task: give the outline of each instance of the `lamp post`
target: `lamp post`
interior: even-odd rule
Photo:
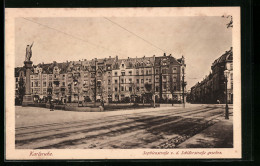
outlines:
[[[185,89],[184,91],[186,84],[185,80],[184,82],[185,76],[185,72],[184,74],[185,71],[183,66],[182,69],[182,96],[183,102],[182,100],[183,106],[184,109],[185,107]]]
[[[228,96],[227,87],[228,77],[230,72],[226,69],[224,72],[225,80],[225,84],[226,88],[225,86],[226,92],[226,99],[225,114],[225,119],[229,119],[229,115],[228,100]]]

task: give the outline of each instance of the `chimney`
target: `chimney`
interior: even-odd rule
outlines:
[[[231,47],[230,49],[232,52],[233,47]]]
[[[118,61],[118,56],[116,54],[116,61]]]
[[[166,56],[166,53],[164,53],[164,56]]]
[[[109,56],[109,59],[111,59],[111,56]]]

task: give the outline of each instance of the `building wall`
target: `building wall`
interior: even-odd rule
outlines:
[[[229,76],[227,82],[228,99],[228,103],[233,103],[233,54],[232,47],[231,49],[214,61],[211,68],[212,69],[211,73],[207,76],[200,82],[199,82],[194,86],[191,89],[190,98],[191,96],[191,102],[198,103],[217,103],[218,101],[221,103],[225,103],[226,101],[226,87],[224,72],[226,69],[229,70]]]
[[[78,100],[83,101],[87,99],[92,101],[102,99],[106,101],[119,101],[127,99],[143,101],[150,100],[153,93],[158,99],[162,98],[165,100],[172,99],[181,101],[182,89],[181,90],[182,73],[181,68],[185,66],[184,62],[178,61],[173,56],[168,56],[156,57],[151,57],[120,59],[116,58],[112,60],[110,57],[108,60],[102,59],[94,59],[90,61],[77,61],[68,63],[56,63],[40,65],[35,66],[31,78],[31,84],[32,86],[31,91],[34,96],[38,96],[40,98],[47,97],[51,97],[65,102],[78,101]],[[161,66],[155,64],[155,58],[163,59],[161,60],[166,64]],[[18,84],[19,77],[15,77],[17,78],[16,84]],[[170,89],[174,86],[174,92]],[[149,91],[146,87],[150,87]]]

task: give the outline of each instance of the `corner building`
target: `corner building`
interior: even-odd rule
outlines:
[[[194,103],[217,103],[218,100],[221,103],[225,103],[226,99],[225,84],[225,80],[224,71],[227,70],[229,71],[229,75],[227,79],[227,102],[229,103],[233,103],[233,51],[231,46],[230,50],[227,51],[212,63],[211,70],[210,74],[204,78],[201,82],[199,82],[191,88],[191,101]]]

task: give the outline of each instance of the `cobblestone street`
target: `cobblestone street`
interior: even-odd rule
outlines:
[[[190,106],[188,105],[185,109],[181,107],[168,107],[128,110],[113,111],[107,112],[75,112],[55,110],[50,112],[49,109],[30,107],[16,107],[16,118],[15,141],[17,149],[88,149],[92,148],[97,149],[126,149],[149,148],[178,148],[178,146],[209,127],[214,128],[214,124],[219,124],[224,117],[224,108],[213,105],[196,105]],[[233,131],[226,133],[227,138],[218,140],[226,141],[214,144],[209,144],[210,148],[214,147],[229,148],[233,147]],[[208,148],[206,144],[200,148]],[[232,127],[232,118],[230,120]],[[232,114],[232,109],[229,110]]]

